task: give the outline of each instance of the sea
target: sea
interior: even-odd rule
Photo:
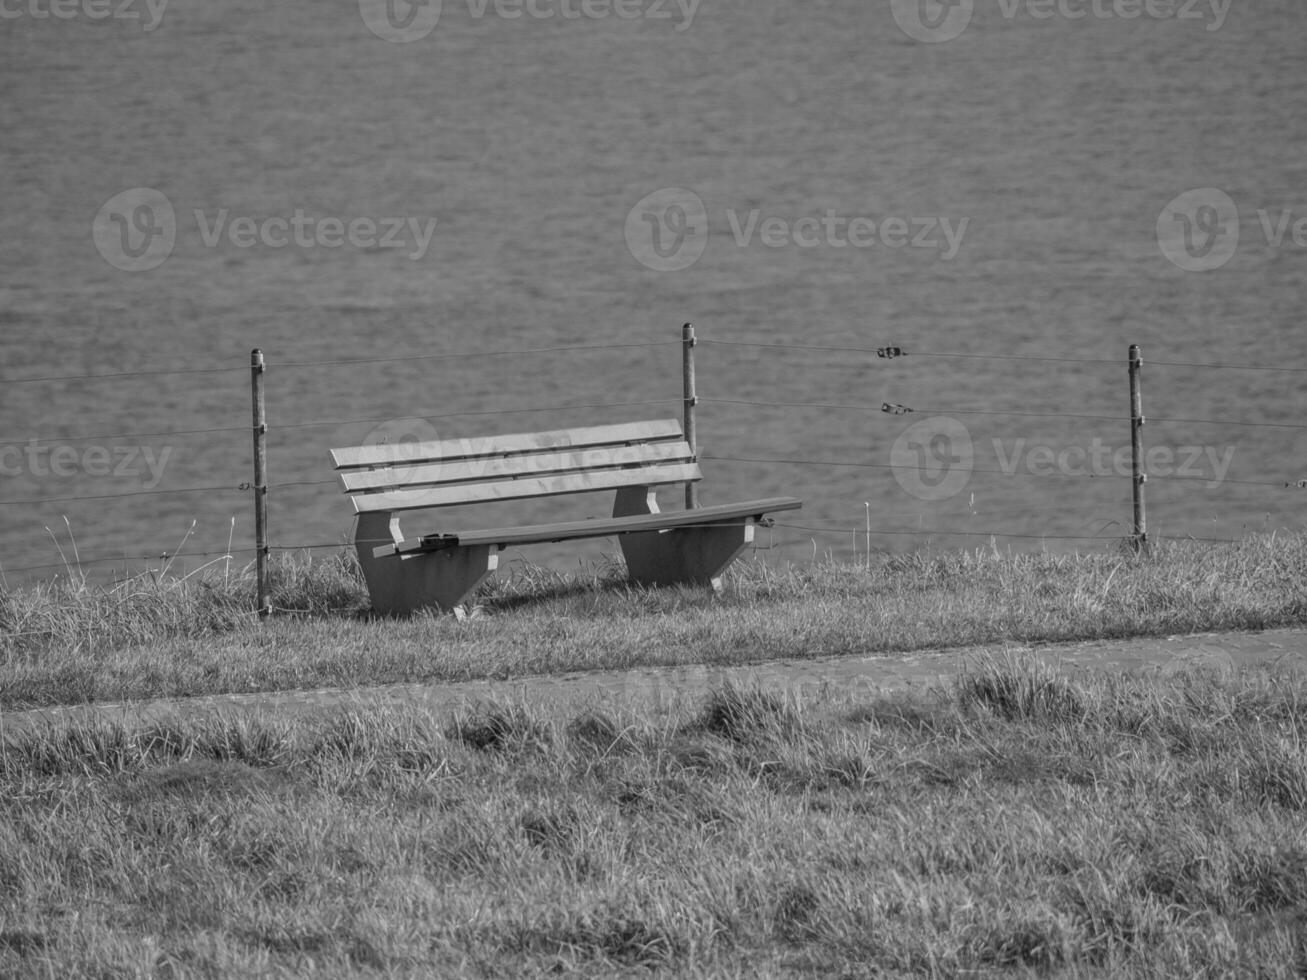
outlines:
[[[1134,532],[1130,347],[1137,344],[1146,521],[1150,538],[1224,539],[1302,528],[1307,499],[1307,6],[1296,0],[290,0],[6,0],[0,10],[0,564],[5,586],[72,575],[229,572],[254,554],[252,350],[264,355],[271,547],[328,557],[349,541],[352,511],[331,470],[331,447],[464,437],[683,416],[681,328],[693,323],[702,504],[789,494],[805,502],[756,536],[756,556],[776,564],[952,548],[1066,552],[1116,549]],[[607,514],[607,494],[410,515],[410,532]],[[617,551],[604,541],[509,550],[503,559],[569,572]],[[666,488],[664,507],[684,505],[680,487]]]

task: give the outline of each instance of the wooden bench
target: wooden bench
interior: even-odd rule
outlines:
[[[498,552],[511,545],[618,536],[631,580],[643,584],[699,583],[718,591],[723,570],[753,541],[754,527],[770,512],[799,508],[802,501],[787,496],[663,513],[655,500],[658,486],[701,480],[700,466],[675,419],[469,439],[367,446],[331,450],[332,459],[357,515],[354,541],[375,611],[401,614],[429,606],[448,612],[463,603],[497,566]],[[607,490],[617,491],[611,518],[480,529],[444,529],[417,537],[405,537],[399,518],[402,511]]]

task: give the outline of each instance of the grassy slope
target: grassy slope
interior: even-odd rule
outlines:
[[[639,705],[561,717],[503,704],[449,722],[414,708],[287,722],[218,720],[124,729],[109,723],[53,726],[0,742],[0,977],[106,977],[675,975],[680,976],[1301,976],[1307,969],[1307,679],[1285,673],[1069,682],[1015,656],[928,699],[779,701],[755,691],[715,690],[697,708],[645,713]],[[760,565],[741,568],[720,600],[693,590],[632,590],[603,577],[564,580],[526,569],[492,589],[475,617],[374,621],[357,614],[366,597],[345,561],[281,564],[276,604],[315,614],[255,623],[246,579],[134,580],[112,590],[71,587],[5,593],[0,599],[0,704],[521,673],[569,667],[808,656],[1014,639],[1029,641],[1302,623],[1307,541],[1266,537],[1218,548],[1169,544],[1149,558],[1017,556],[986,552],[893,558],[871,569],[822,564],[777,575]]]
[[[549,718],[510,704],[443,722],[415,710],[357,715],[314,723],[205,722],[169,728],[65,727],[26,737],[0,754],[0,975],[22,977],[482,976],[882,976],[1295,977],[1307,969],[1307,680],[1298,675],[1186,676],[1161,687],[1139,680],[1062,681],[1030,661],[1013,660],[965,678],[930,700],[783,702],[755,691],[716,690],[698,707],[663,716],[622,710]]]
[[[0,593],[0,707],[17,707],[102,700],[526,674],[563,670],[685,663],[730,663],[1015,641],[1032,642],[1229,629],[1255,629],[1303,622],[1307,615],[1301,584],[1307,577],[1307,536],[1257,536],[1233,545],[1160,544],[1148,559],[1108,554],[1069,556],[1005,554],[994,550],[894,557],[868,567],[821,563],[777,573],[759,562],[736,565],[721,599],[696,589],[632,589],[608,572],[565,578],[523,566],[490,588],[469,620],[424,615],[405,620],[375,620],[362,615],[367,596],[347,558],[286,559],[276,566],[276,607],[308,613],[259,624],[252,615],[249,573],[174,580],[140,576],[108,590],[70,584]]]

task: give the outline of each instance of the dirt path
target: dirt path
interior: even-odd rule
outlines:
[[[0,734],[7,738],[52,723],[101,720],[134,723],[167,719],[246,715],[282,718],[397,705],[422,705],[446,713],[484,701],[518,701],[538,705],[577,706],[618,701],[634,707],[659,710],[720,684],[758,685],[772,691],[815,693],[822,691],[850,698],[913,690],[920,691],[994,658],[1035,655],[1069,674],[1085,671],[1110,671],[1168,675],[1191,665],[1219,669],[1278,664],[1307,667],[1307,629],[1285,629],[1250,633],[1202,634],[1171,637],[1030,646],[996,645],[907,654],[778,661],[744,666],[690,666],[576,673],[454,683],[408,683],[356,689],[330,689],[114,703],[0,713]]]

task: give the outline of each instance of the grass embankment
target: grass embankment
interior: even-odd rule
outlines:
[[[519,705],[488,706],[450,721],[412,710],[338,716],[312,724],[233,719],[128,730],[104,723],[27,733],[0,753],[0,975],[18,977],[242,977],[812,976],[1302,977],[1307,968],[1307,681],[1299,674],[1185,675],[1164,685],[1112,677],[1069,682],[1030,661],[1009,658],[918,700],[781,700],[754,690],[717,689],[696,706],[657,716],[619,705],[553,718]]]
[[[312,560],[290,557],[274,564],[274,605],[285,612],[260,625],[253,614],[251,575],[211,573],[184,579],[141,575],[110,589],[72,583],[0,592],[0,707],[10,708],[124,699],[513,676],[571,670],[683,664],[729,664],[1005,642],[1036,642],[1272,627],[1307,621],[1307,535],[1266,535],[1218,546],[1179,542],[1158,543],[1148,558],[1119,554],[1055,555],[1001,553],[997,550],[884,557],[869,567],[822,562],[778,572],[759,562],[739,562],[728,576],[724,596],[713,598],[705,589],[637,589],[624,584],[616,567],[565,577],[520,565],[488,587],[468,620],[426,615],[398,621],[365,616],[367,594],[348,555]]]

